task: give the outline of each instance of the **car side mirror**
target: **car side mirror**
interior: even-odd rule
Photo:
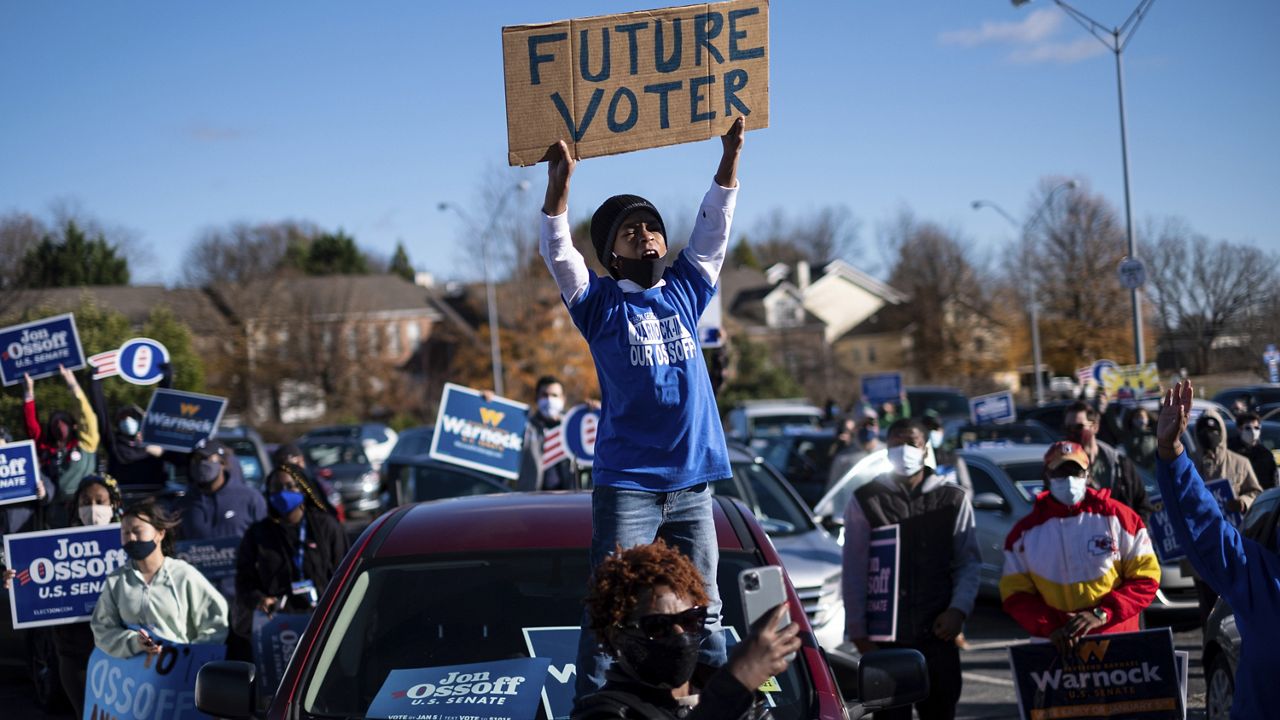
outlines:
[[[905,648],[894,648],[873,651],[863,656],[858,666],[858,701],[870,712],[907,705],[923,700],[929,694],[929,682],[925,659],[919,651]]]
[[[976,495],[973,499],[972,503],[974,510],[988,510],[1007,511],[1007,504],[1003,497],[997,493],[991,492],[985,492]]]
[[[235,661],[217,661],[204,664],[198,672],[195,685],[195,705],[199,711],[212,717],[239,720],[251,718],[254,708],[256,666],[251,663]]]
[[[843,524],[840,519],[833,516],[822,515],[815,518],[818,524],[833,536],[838,536],[843,526]]]

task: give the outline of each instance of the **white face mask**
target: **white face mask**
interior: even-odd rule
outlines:
[[[1250,427],[1246,427],[1241,429],[1240,433],[1241,439],[1246,445],[1252,445],[1258,442],[1260,434],[1260,430]]]
[[[1068,507],[1078,505],[1084,498],[1088,479],[1084,476],[1076,477],[1054,477],[1049,479],[1050,490],[1052,497]]]
[[[110,524],[113,516],[113,508],[109,505],[96,505],[79,506],[78,510],[78,514],[82,524],[86,526],[94,526]]]
[[[888,458],[893,467],[894,474],[900,478],[913,476],[924,468],[925,454],[924,449],[906,444],[888,448]]]
[[[552,396],[538,397],[537,404],[540,413],[548,418],[554,419],[558,419],[564,411],[564,402],[563,398]]]
[[[945,435],[943,430],[939,429],[940,430],[934,430],[930,432],[929,441],[930,445],[934,448],[940,448],[944,441]]]

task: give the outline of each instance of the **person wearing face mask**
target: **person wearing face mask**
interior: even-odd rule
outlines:
[[[104,434],[103,443],[108,471],[125,487],[136,492],[159,488],[163,486],[168,476],[165,463],[165,452],[161,447],[143,442],[142,429],[143,410],[134,404],[116,411],[112,432]]]
[[[1123,444],[1124,454],[1139,468],[1153,469],[1156,459],[1157,444],[1154,425],[1148,412],[1140,407],[1130,411],[1125,420],[1126,431]]]
[[[627,718],[703,720],[759,717],[764,708],[763,695],[756,690],[771,677],[783,673],[790,663],[787,657],[801,647],[797,623],[775,630],[789,606],[784,603],[762,617],[751,629],[745,640],[737,645],[726,666],[716,670],[698,664],[699,639],[707,632],[708,601],[702,576],[684,555],[660,541],[636,546],[607,558],[596,570],[586,601],[591,629],[615,660],[600,691],[579,698],[570,717],[574,720],[609,720]]]
[[[1231,438],[1228,444],[1229,449],[1247,458],[1254,471],[1255,478],[1264,490],[1276,487],[1280,478],[1280,472],[1273,452],[1261,443],[1261,419],[1257,413],[1245,412],[1237,416],[1238,435]]]
[[[516,489],[522,491],[572,489],[576,487],[577,468],[575,462],[569,457],[547,468],[542,469],[543,444],[547,431],[558,426],[563,418],[565,407],[565,395],[563,385],[557,378],[548,375],[538,378],[535,388],[536,404],[529,412],[525,430],[521,461]]]
[[[141,653],[158,654],[164,641],[187,644],[224,642],[227,631],[227,604],[220,592],[194,567],[173,555],[173,535],[179,521],[150,497],[125,508],[122,514],[121,534],[124,551],[130,561],[108,575],[90,621],[97,647],[114,657],[128,658]]]
[[[845,510],[845,540],[843,550],[843,586],[845,605],[845,636],[864,654],[881,647],[905,647],[920,651],[927,661],[930,695],[914,705],[922,720],[953,719],[962,689],[960,658],[956,640],[973,608],[980,582],[981,562],[973,510],[965,489],[941,479],[930,465],[931,455],[927,446],[927,430],[917,421],[903,419],[892,424],[888,433],[888,457],[892,470],[857,489]],[[899,525],[900,585],[895,643],[877,643],[868,638],[866,610],[870,535],[874,528]],[[876,718],[911,718],[910,706],[876,713]]]
[[[317,487],[297,465],[285,463],[276,467],[267,477],[268,517],[253,524],[246,533],[238,551],[235,580],[236,624],[234,631],[248,638],[253,611],[274,612],[310,612],[346,553],[348,544],[345,532],[328,511]]]
[[[1084,401],[1078,401],[1067,407],[1064,417],[1064,431],[1065,439],[1083,447],[1091,462],[1090,484],[1096,489],[1108,489],[1113,499],[1125,505],[1139,514],[1145,521],[1152,511],[1144,483],[1132,460],[1121,454],[1113,446],[1098,438],[1100,413]]]
[[[704,578],[713,613],[720,605],[715,579],[719,549],[715,540],[710,483],[733,476],[708,367],[697,342],[697,322],[717,291],[738,191],[737,167],[745,135],[745,118],[737,117],[721,138],[722,154],[713,181],[701,203],[687,247],[666,267],[667,235],[661,215],[650,202],[636,195],[616,195],[604,201],[592,216],[590,234],[596,258],[609,274],[603,278],[591,271],[571,240],[568,212],[569,182],[577,163],[564,140],[548,148],[548,184],[543,208],[539,248],[572,318],[591,350],[600,389],[601,407],[592,472],[593,532],[589,558],[593,569],[612,551],[665,538],[691,558]],[[600,687],[610,659],[590,632],[583,631],[576,661],[576,695],[581,696]],[[705,640],[704,660],[711,665],[723,665],[726,656],[723,635],[712,631]]]
[[[181,540],[198,540],[228,537],[242,537],[250,525],[268,516],[266,503],[261,493],[248,486],[232,451],[224,444],[215,440],[202,440],[190,454],[188,469],[191,488],[177,503],[182,519]],[[226,589],[229,593],[232,589],[229,584]]]
[[[28,437],[35,441],[42,472],[57,486],[56,498],[60,502],[52,506],[54,512],[49,524],[55,527],[64,526],[69,520],[62,511],[65,507],[65,500],[73,495],[84,477],[95,471],[97,461],[96,454],[100,440],[98,422],[87,397],[71,371],[59,366],[60,374],[77,403],[75,415],[62,410],[57,410],[49,414],[43,427],[38,423],[33,379],[25,374],[24,419]]]
[[[1006,538],[1000,591],[1004,610],[1033,637],[1049,638],[1064,655],[1086,634],[1139,631],[1141,613],[1154,600],[1162,573],[1143,519],[1129,508],[1110,497],[1109,491],[1095,489],[1089,482],[1091,459],[1082,446],[1065,441],[1052,444],[1044,459],[1044,475],[1048,489],[1037,496],[1031,512],[1016,523]]]
[[[1245,456],[1228,449],[1222,420],[1216,411],[1208,409],[1197,418],[1194,424],[1194,435],[1198,451],[1193,458],[1200,476],[1211,482],[1218,479],[1230,480],[1235,499],[1226,504],[1225,511],[1243,514],[1247,513],[1253,501],[1263,491],[1249,461]],[[1200,618],[1202,626],[1208,619],[1219,596],[1208,583],[1196,575],[1194,582],[1198,595]]]

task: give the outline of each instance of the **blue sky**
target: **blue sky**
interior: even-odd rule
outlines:
[[[70,201],[107,224],[130,228],[150,252],[135,261],[139,281],[178,281],[185,250],[206,226],[296,218],[345,229],[364,245],[387,255],[402,238],[415,264],[443,278],[478,278],[461,220],[436,208],[448,199],[482,216],[481,187],[487,182],[534,182],[522,199],[533,217],[544,187],[544,168],[507,169],[501,26],[648,8],[631,2],[296,2],[290,3],[0,2],[0,212],[20,210],[46,216],[52,201]],[[1057,174],[1083,180],[1123,208],[1114,63],[1109,52],[1047,0],[1015,8],[1006,0],[923,0],[911,3],[775,1],[771,8],[771,127],[747,136],[736,227],[742,231],[775,206],[795,215],[827,205],[846,205],[864,224],[856,264],[883,270],[875,229],[904,208],[965,233],[979,250],[993,255],[1012,234],[1006,222],[990,211],[973,212],[969,201],[989,198],[1021,216],[1040,177]],[[1258,0],[1228,3],[1158,0],[1124,54],[1135,218],[1182,216],[1202,233],[1280,251],[1280,140],[1275,129],[1280,112],[1280,4]],[[713,141],[583,161],[573,184],[572,213],[583,217],[606,195],[624,191],[646,195],[662,207],[691,212],[713,173],[720,147]],[[1137,1],[1079,0],[1076,6],[1108,25],[1120,24]]]

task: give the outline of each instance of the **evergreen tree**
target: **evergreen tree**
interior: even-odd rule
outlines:
[[[308,250],[304,268],[305,272],[310,275],[355,274],[368,274],[368,264],[367,260],[356,244],[355,239],[340,229],[335,233],[323,233],[313,239]]]
[[[127,258],[117,254],[117,248],[108,242],[103,234],[99,233],[90,239],[73,220],[69,220],[61,227],[61,237],[50,234],[29,250],[22,259],[18,282],[27,288],[71,287],[89,285],[128,285],[130,276]]]
[[[391,274],[397,275],[412,283],[415,279],[415,272],[410,262],[409,258],[402,242],[398,242],[390,263],[389,270]]]

